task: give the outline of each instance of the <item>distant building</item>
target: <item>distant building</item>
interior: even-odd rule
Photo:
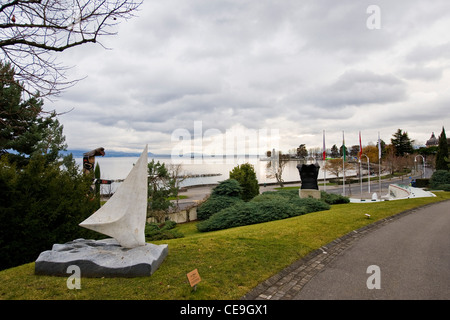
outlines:
[[[435,136],[433,131],[432,134],[429,140],[427,140],[426,145],[426,147],[438,146],[439,142],[437,138]]]

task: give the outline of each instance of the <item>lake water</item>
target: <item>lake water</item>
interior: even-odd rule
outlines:
[[[268,177],[271,171],[267,166],[270,161],[261,160],[256,157],[225,159],[221,158],[193,159],[190,158],[173,161],[170,157],[165,158],[161,157],[151,158],[149,157],[148,161],[154,160],[167,165],[175,163],[181,163],[181,175],[221,174],[217,176],[187,178],[181,184],[181,186],[189,186],[207,184],[214,184],[229,178],[229,172],[236,166],[247,162],[253,165],[259,183],[274,183],[277,179]],[[137,162],[138,157],[96,157],[96,163],[99,163],[102,179],[113,180],[125,179],[132,168],[133,164]],[[288,161],[283,171],[283,178],[285,182],[300,181],[299,173],[297,167],[298,161]],[[319,184],[324,176],[324,172],[322,167],[319,172]],[[78,165],[82,166],[82,158],[74,158]],[[113,183],[111,192],[118,187],[119,183]],[[326,175],[326,179],[334,177],[327,171]],[[104,194],[106,186],[102,186]],[[318,164],[322,166],[322,160]]]

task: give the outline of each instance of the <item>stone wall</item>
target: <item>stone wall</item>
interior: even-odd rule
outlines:
[[[183,223],[192,221],[197,220],[197,207],[192,207],[178,212],[170,213],[168,215],[168,219],[177,223]],[[156,222],[156,218],[151,217],[146,220],[150,223],[155,222]]]

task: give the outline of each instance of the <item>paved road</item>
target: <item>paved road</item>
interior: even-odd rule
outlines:
[[[324,246],[292,264],[277,274],[266,280],[242,297],[243,300],[335,300],[350,299],[366,300],[383,299],[387,300],[406,299],[435,300],[439,299],[450,300],[450,200],[407,211],[379,221],[350,233]],[[377,266],[379,271],[367,273],[369,266]],[[367,282],[371,285],[379,283],[381,288],[368,289]],[[379,274],[379,282],[371,280]]]
[[[420,209],[413,213],[391,222],[361,238],[352,246],[327,265],[324,269],[310,280],[292,299],[423,299],[450,299],[450,202],[444,202]],[[370,276],[369,284],[377,284],[376,275],[379,275],[380,289],[368,289],[367,282]],[[367,273],[367,268],[372,265],[379,266],[379,272],[373,270]]]

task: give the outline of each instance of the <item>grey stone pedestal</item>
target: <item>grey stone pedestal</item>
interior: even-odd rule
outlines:
[[[310,189],[299,189],[299,194],[300,198],[306,198],[311,197],[316,199],[320,199],[321,198],[321,194],[320,190]]]
[[[52,250],[45,251],[41,253],[35,263],[35,274],[42,275],[63,276],[68,277],[67,268],[72,265],[80,267],[81,277],[133,277],[150,276],[157,270],[168,254],[168,245],[155,245],[150,243],[130,249],[123,247],[113,238],[101,240],[91,240],[79,239],[63,244],[54,244]]]

